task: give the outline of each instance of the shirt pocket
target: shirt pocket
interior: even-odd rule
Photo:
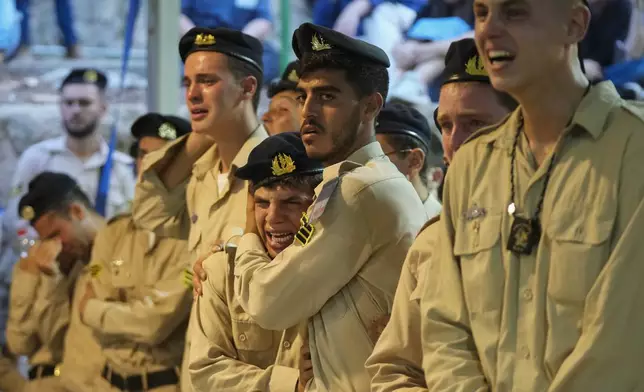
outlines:
[[[565,304],[582,306],[588,293],[592,287],[608,258],[610,253],[610,239],[614,225],[614,218],[608,218],[598,219],[596,214],[588,210],[574,215],[563,216],[552,223],[549,228],[548,233],[551,238],[551,254],[548,275],[548,287],[547,292],[549,297],[560,304]]]
[[[473,313],[478,313],[500,310],[503,292],[504,272],[502,260],[501,247],[498,246],[501,233],[502,213],[492,215],[487,215],[479,219],[468,220],[461,218],[455,230],[454,247],[454,255],[459,262],[463,282],[464,294],[469,310]]]
[[[273,346],[273,331],[267,330],[262,328],[257,324],[249,320],[233,320],[232,324],[233,332],[233,337],[236,347],[239,351],[254,352],[262,352],[270,350]]]

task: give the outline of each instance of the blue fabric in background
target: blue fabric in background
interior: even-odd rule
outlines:
[[[17,10],[15,4],[15,0],[0,0],[0,50],[4,52],[6,58],[11,57],[19,47],[21,36],[20,24],[22,16]]]
[[[448,40],[456,38],[468,32],[472,29],[468,23],[459,17],[446,17],[442,18],[426,18],[418,19],[407,32],[407,38],[420,41],[433,41]]]

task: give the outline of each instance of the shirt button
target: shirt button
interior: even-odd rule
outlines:
[[[284,348],[288,349],[292,346],[291,345],[289,341],[285,341],[283,344]]]
[[[530,352],[528,348],[524,346],[524,347],[521,348],[523,358],[526,360],[530,359],[531,355],[530,356]]]
[[[199,217],[195,214],[193,214],[191,218],[193,224],[197,222],[198,218]]]
[[[523,296],[526,301],[531,301],[533,298],[533,294],[532,290],[528,289],[527,289],[523,291]]]
[[[245,342],[247,339],[246,335],[242,333],[242,334],[239,335],[239,339],[241,342]]]

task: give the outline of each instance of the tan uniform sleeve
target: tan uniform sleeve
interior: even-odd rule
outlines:
[[[61,354],[64,338],[70,319],[70,308],[69,289],[72,278],[57,278],[42,276],[37,276],[21,270],[17,265],[15,266],[11,292],[11,303],[7,331],[7,342],[11,351],[16,354],[29,356],[45,345],[53,355]]]
[[[550,386],[548,392],[613,391],[635,390],[637,386],[644,385],[644,374],[639,365],[644,354],[644,339],[641,334],[644,327],[644,286],[641,281],[644,271],[644,248],[642,244],[642,234],[644,230],[644,168],[641,164],[642,151],[633,151],[635,148],[625,154],[627,172],[623,172],[620,184],[617,229],[613,237],[614,246],[607,262],[586,297],[583,316],[579,330],[581,334],[574,349],[561,365]]]
[[[236,390],[245,391],[261,391],[294,392],[296,387],[299,376],[299,370],[283,366],[273,365],[265,369],[238,360],[238,355],[232,334],[231,318],[226,297],[227,258],[223,252],[214,255],[204,263],[208,278],[203,285],[203,296],[198,298],[195,305],[196,317],[196,326],[192,329],[189,372],[192,384],[196,391],[203,392],[222,390],[234,386]]]
[[[308,243],[303,245],[297,241],[275,257],[272,261],[266,252],[259,237],[254,234],[245,234],[242,238],[237,252],[235,272],[235,294],[246,312],[264,328],[274,330],[283,330],[296,325],[317,313],[323,305],[355,276],[376,249],[372,249],[373,240],[370,236],[373,230],[366,221],[368,215],[379,210],[379,218],[386,222],[393,221],[387,216],[391,209],[389,205],[379,205],[378,199],[368,189],[349,199],[337,194],[329,203],[341,204],[329,215],[326,210],[314,225],[314,232]],[[389,241],[398,241],[397,237]]]
[[[469,316],[464,297],[459,264],[453,253],[454,228],[449,194],[454,194],[450,180],[450,174],[447,175],[445,186],[443,210],[440,220],[434,225],[438,225],[438,239],[434,252],[436,256],[426,260],[423,272],[424,285],[425,289],[421,296],[420,306],[421,332],[423,356],[423,366],[427,386],[430,391],[453,392],[486,392],[490,390],[482,370],[471,330]],[[456,170],[451,169],[452,176]]]
[[[183,146],[187,137],[187,135],[169,144],[163,148],[147,155],[144,160],[141,179],[137,183],[132,208],[133,218],[141,227],[163,237],[186,239],[189,231],[190,222],[187,210],[186,195],[186,188],[189,181],[189,177],[181,184],[173,189],[167,189],[159,177],[157,169],[162,163],[174,157]]]
[[[7,322],[6,333],[7,344],[11,352],[17,355],[30,355],[39,348],[40,340],[37,335],[38,327],[38,315],[33,311],[37,292],[40,282],[41,277],[21,270],[17,263],[14,267],[10,295],[9,317]]]
[[[414,264],[418,265],[418,259],[428,257],[428,252],[421,250],[420,242],[417,240],[410,250],[405,261],[398,286],[395,294],[392,314],[373,351],[366,363],[366,367],[372,378],[371,387],[371,392],[386,392],[401,391],[416,392],[427,391],[422,365],[423,358],[420,337],[420,311],[417,299],[410,298],[416,288],[417,280],[410,266]]]
[[[170,335],[189,315],[192,300],[191,291],[182,283],[181,274],[185,268],[183,262],[188,256],[184,242],[177,242],[177,248],[173,250],[177,262],[163,273],[163,278],[154,284],[143,299],[125,303],[95,299],[90,299],[87,304],[82,321],[101,335],[118,336],[137,343],[152,345],[158,345]],[[105,262],[111,259],[110,245],[114,243],[110,235],[111,231],[103,230],[97,235],[91,260],[98,260],[102,262],[103,268],[97,278],[93,279],[93,284],[100,285],[101,277],[107,275],[108,267]]]

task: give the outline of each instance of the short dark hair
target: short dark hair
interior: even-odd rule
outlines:
[[[345,70],[346,74],[346,78],[348,82],[354,89],[360,98],[370,95],[378,91],[385,101],[388,95],[389,81],[389,76],[387,70],[384,66],[367,62],[352,55],[340,56],[331,52],[323,52],[312,55],[307,55],[301,60],[300,73],[300,78],[307,73],[323,69]]]
[[[424,152],[425,158],[420,172],[423,185],[428,186],[429,184],[428,172],[431,167],[430,160],[430,151],[416,138],[402,134],[386,134],[385,136],[388,143],[394,147],[396,155],[401,159],[404,159],[407,154],[409,154],[409,150],[418,148]]]
[[[77,203],[81,204],[89,210],[95,211],[92,203],[87,195],[78,187],[74,187],[61,199],[49,207],[48,210],[55,213],[60,216],[67,218],[69,217],[69,208],[73,203]]]
[[[250,190],[253,195],[257,189],[264,187],[271,189],[274,189],[280,186],[287,187],[302,188],[306,188],[313,192],[316,187],[322,182],[323,176],[321,172],[316,174],[308,175],[297,175],[286,177],[283,179],[273,181],[265,185],[261,185],[257,187],[251,183]]]
[[[248,76],[253,76],[257,81],[257,88],[252,100],[254,111],[257,112],[263,84],[263,73],[254,66],[247,62],[232,56],[227,56],[229,69],[236,80],[240,81]]]

